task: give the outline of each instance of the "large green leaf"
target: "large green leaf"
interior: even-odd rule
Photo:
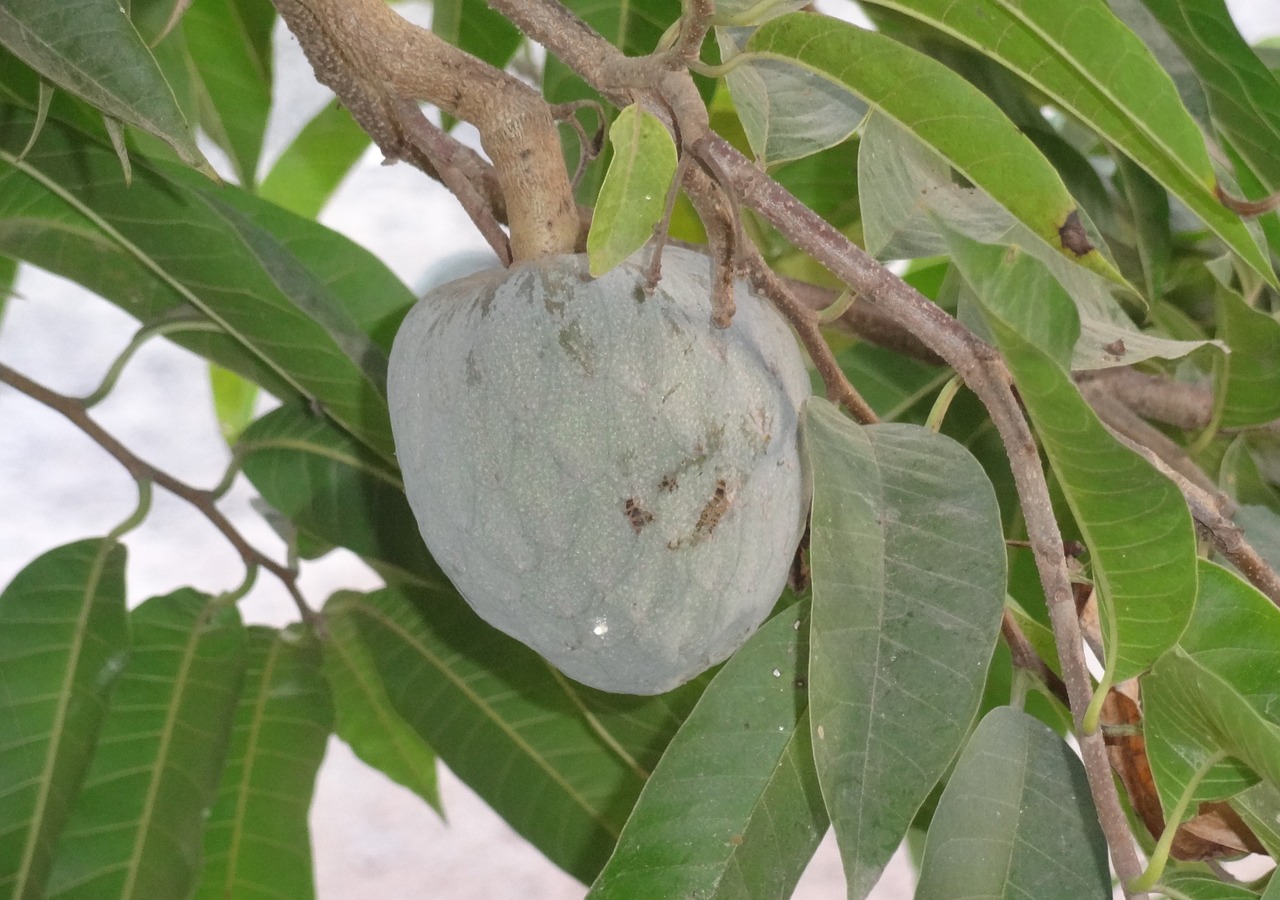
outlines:
[[[1194,616],[1177,648],[1160,660],[1142,684],[1148,754],[1156,784],[1167,819],[1198,774],[1222,751],[1231,757],[1211,767],[1194,792],[1195,800],[1216,799],[1233,795],[1261,777],[1280,787],[1280,611],[1261,593],[1222,567],[1200,560],[1200,588]]]
[[[25,161],[16,163],[14,155],[25,141],[24,114],[0,125],[0,250],[83,282],[147,321],[195,313],[216,325],[237,343],[242,357],[218,361],[240,372],[246,357],[258,367],[247,372],[252,378],[265,371],[278,391],[281,383],[315,403],[349,432],[389,459],[393,450],[383,391],[386,348],[408,292],[381,266],[323,228],[300,219],[235,189],[204,185],[175,167],[135,165],[133,185],[125,188],[112,150],[90,142],[66,127],[50,123]],[[360,283],[362,273],[380,284]]]
[[[196,145],[195,138],[153,56],[116,0],[75,0],[53,3],[42,0],[7,0],[0,8],[0,43],[50,82],[84,99],[110,117],[138,127],[169,143],[186,163],[211,171]]]
[[[186,588],[167,596],[152,598],[131,613],[132,649],[102,728],[96,754],[57,847],[48,896],[89,900],[106,897],[141,900],[188,896],[200,871],[205,814],[215,795],[244,670],[243,632],[236,608]]]
[[[902,425],[856,426],[828,402],[815,398],[806,403],[804,441],[814,485],[810,540],[814,600],[809,677],[811,727],[818,774],[842,854],[851,898],[866,896],[907,831],[916,812],[961,747],[976,714],[999,629],[1005,592],[1006,555],[995,492],[979,464],[956,442],[919,427]]]
[[[0,595],[0,809],[0,891],[13,898],[42,898],[53,861],[54,847],[89,764],[112,688],[127,658],[129,637],[125,608],[125,549],[114,541],[94,539],[69,544],[43,554],[24,568]]]
[[[1182,900],[1257,900],[1260,894],[1242,885],[1227,883],[1212,875],[1207,875],[1190,872],[1176,872],[1162,876],[1158,889],[1167,888],[1177,891],[1177,894],[1161,896],[1175,896]]]
[[[1221,385],[1221,423],[1225,428],[1264,424],[1280,417],[1280,322],[1270,314],[1250,307],[1237,292],[1218,287],[1219,336],[1231,350],[1224,360],[1225,379]]]
[[[795,13],[774,19],[760,27],[748,42],[745,57],[796,64],[811,77],[856,93],[875,109],[887,115],[946,158],[960,173],[985,191],[1046,242],[1064,254],[1106,275],[1118,277],[1098,251],[1084,244],[1077,205],[1050,163],[993,101],[946,66],[881,34],[813,14]]]
[[[997,707],[984,717],[964,750],[944,790],[930,826],[916,894],[917,900],[984,900],[991,898],[1034,898],[1038,900],[1107,900],[1113,893],[1105,838],[1099,825],[1083,766],[1059,735],[1031,716],[1010,707]]]
[[[612,269],[646,244],[663,216],[667,196],[677,165],[676,147],[669,132],[657,117],[635,103],[621,111],[610,128],[609,137],[613,155],[600,190],[586,243],[591,276],[597,277]]]
[[[867,249],[881,259],[928,257],[951,252],[944,232],[949,229],[984,243],[1020,246],[1049,269],[1072,298],[1080,317],[1080,335],[1072,351],[1072,370],[1115,366],[1121,360],[1130,364],[1154,357],[1177,358],[1205,345],[1203,341],[1179,341],[1138,330],[1113,294],[1115,283],[1064,258],[980,190],[955,184],[948,164],[885,116],[875,115],[865,125],[858,160],[859,193],[863,204],[863,223]]]
[[[807,713],[807,608],[800,606],[785,609],[758,630],[718,673],[670,744],[642,793],[610,859],[587,895],[594,900],[652,897],[747,898],[789,896],[829,824],[813,766]]]
[[[1195,69],[1208,95],[1214,123],[1269,191],[1280,190],[1280,156],[1275,152],[1280,140],[1280,82],[1255,53],[1238,31],[1224,0],[1143,0]]]
[[[1067,368],[1079,329],[1078,315],[1066,292],[1040,263],[1018,248],[992,247],[951,235],[954,258],[979,299],[984,316],[1015,379],[1017,389],[1089,550],[1089,565],[1108,619],[1104,632],[1108,667],[1117,682],[1141,673],[1177,641],[1191,616],[1196,590],[1196,538],[1191,518],[1179,489],[1139,455],[1120,444],[1102,424],[1077,390]]]
[[[254,186],[272,98],[272,52],[271,35],[276,16],[274,6],[259,0],[201,0],[191,4],[183,14],[180,36],[184,38],[191,63],[191,70],[199,85],[200,122],[204,129],[229,155],[240,183],[248,188]]]
[[[558,865],[585,882],[594,878],[609,854],[649,772],[705,682],[696,682],[661,697],[645,698],[603,694],[567,681],[532,651],[480,621],[451,588],[421,589],[405,585],[358,597],[341,595],[342,614],[356,620],[368,646],[378,648],[373,658],[395,709],[450,767],[515,828]]]
[[[1213,232],[1269,282],[1276,285],[1276,277],[1260,247],[1236,214],[1226,209],[1217,198],[1215,172],[1199,128],[1183,106],[1169,76],[1135,34],[1112,14],[1102,0],[1082,0],[1067,4],[1019,0],[871,0],[932,25],[1008,67],[1129,156],[1200,217]]]
[[[349,111],[335,101],[328,104],[308,122],[276,161],[259,186],[260,196],[303,217],[312,218],[318,215],[342,180],[371,143],[369,135],[361,129]]]
[[[404,495],[398,472],[325,419],[314,415],[304,405],[283,406],[249,425],[234,448],[245,474],[272,507],[288,517],[300,531],[324,543],[348,547],[387,574],[436,585],[447,583],[424,546],[412,511]]]
[[[334,701],[336,732],[364,762],[416,793],[439,812],[443,813],[438,792],[435,754],[419,735],[413,731],[391,704],[387,691],[373,661],[378,648],[367,644],[361,636],[355,615],[347,605],[359,602],[359,595],[335,594],[325,605],[326,636],[323,643],[325,671]]]
[[[1232,806],[1236,809],[1262,845],[1273,858],[1280,856],[1280,788],[1267,782],[1260,782],[1232,799]]]
[[[332,706],[317,644],[295,626],[282,632],[263,627],[247,628],[245,646],[246,670],[218,795],[208,815],[204,841],[205,864],[195,897],[199,900],[271,900],[312,897],[314,893],[308,816],[315,779],[332,725]]]

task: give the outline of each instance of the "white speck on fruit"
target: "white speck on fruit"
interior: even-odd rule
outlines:
[[[772,672],[773,677],[778,678],[781,674],[780,669],[774,668]]]
[[[596,620],[593,630],[593,634],[600,637],[604,636],[608,632],[609,628],[606,619],[602,617],[597,619]]]

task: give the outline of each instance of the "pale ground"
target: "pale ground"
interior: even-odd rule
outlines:
[[[407,900],[411,898],[579,900],[584,887],[555,868],[442,767],[441,788],[448,825],[414,796],[360,763],[344,744],[334,739],[321,771],[311,816],[320,900]],[[34,556],[63,542],[104,533],[134,508],[133,483],[102,451],[55,415],[8,390],[0,394],[0,586]],[[171,473],[202,487],[214,484],[228,461],[209,408],[206,370],[198,359],[159,340],[140,352],[111,398],[95,410],[95,416],[126,444]],[[405,166],[383,168],[371,153],[339,192],[323,220],[377,253],[407,284],[418,285],[434,262],[460,251],[483,246],[444,191]],[[0,360],[66,393],[86,394],[132,334],[133,323],[116,309],[57,279],[30,271],[23,276],[0,331]],[[130,535],[129,591],[134,602],[187,583],[211,591],[233,588],[243,575],[236,556],[206,522],[164,492],[157,492],[148,524]],[[326,96],[310,80],[291,37],[281,37],[280,94],[286,115],[272,125],[271,153],[275,153]],[[377,579],[349,554],[336,553],[304,570],[303,589],[315,604],[339,587],[370,588]],[[795,896],[809,900],[844,896],[843,875],[829,834]],[[250,539],[273,553],[280,545],[248,505],[253,492],[242,478],[222,506]],[[264,576],[242,608],[250,621],[277,624],[293,619],[293,609],[278,586]],[[1234,3],[1253,35],[1280,33],[1280,15],[1273,0]],[[911,896],[912,873],[900,855],[872,895],[873,900],[897,900]]]

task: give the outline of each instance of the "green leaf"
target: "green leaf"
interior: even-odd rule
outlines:
[[[1034,898],[1038,900],[1107,900],[1113,896],[1106,842],[1099,825],[1083,766],[1063,740],[1043,723],[1012,707],[996,707],[984,717],[961,755],[938,804],[927,838],[916,895],[917,900],[976,900],[984,898]]]
[[[886,117],[874,115],[864,128],[858,163],[859,193],[863,201],[863,223],[867,249],[881,259],[934,256],[951,252],[944,232],[949,229],[984,243],[1020,246],[1046,266],[1072,298],[1080,317],[1080,337],[1073,349],[1071,368],[1075,370],[1114,366],[1121,358],[1129,364],[1152,358],[1179,358],[1204,345],[1204,341],[1177,341],[1138,330],[1113,294],[1115,283],[1066,259],[981,191],[955,184],[947,163]]]
[[[232,719],[244,672],[243,631],[236,609],[186,588],[167,596],[152,598],[130,613],[133,646],[101,730],[97,751],[57,847],[48,896],[52,898],[137,898],[188,897],[200,870],[205,814],[217,790]]]
[[[953,258],[977,295],[986,321],[1015,379],[1022,400],[1087,545],[1092,573],[1107,617],[1104,632],[1108,668],[1117,682],[1140,674],[1177,641],[1190,618],[1196,591],[1196,538],[1190,515],[1177,487],[1134,452],[1120,444],[1102,424],[1073,384],[1067,367],[1079,328],[1078,316],[1067,294],[1042,265],[1018,248],[983,246],[952,234]]]
[[[223,439],[229,444],[233,444],[248,425],[252,422],[259,394],[258,386],[246,379],[215,364],[210,364],[210,383],[215,413]]]
[[[44,78],[86,101],[109,116],[140,128],[169,143],[187,165],[213,172],[196,145],[190,126],[184,119],[171,90],[149,50],[116,0],[75,0],[53,3],[42,0],[7,0],[0,8],[0,42]]]
[[[706,682],[696,681],[664,696],[645,698],[603,694],[567,681],[532,651],[481,622],[452,589],[423,589],[402,585],[358,597],[343,595],[343,613],[358,621],[365,643],[379,649],[373,658],[395,709],[457,775],[553,862],[586,883],[595,877],[609,854],[651,768]]]
[[[423,543],[413,514],[404,495],[399,473],[324,418],[317,417],[304,406],[292,405],[279,408],[257,420],[242,435],[235,448],[245,474],[272,507],[287,517],[302,532],[319,541],[349,548],[388,575],[436,585],[447,583]]]
[[[1126,201],[1135,244],[1141,264],[1147,298],[1153,302],[1163,294],[1166,277],[1173,254],[1168,193],[1147,173],[1122,154],[1115,154],[1118,181]]]
[[[1231,350],[1224,360],[1225,379],[1221,424],[1224,428],[1264,424],[1280,417],[1280,323],[1270,314],[1251,308],[1237,292],[1219,287],[1217,292],[1220,328],[1219,336]]]
[[[853,898],[866,896],[907,831],[916,812],[960,749],[977,712],[1003,612],[1006,555],[995,492],[978,462],[956,442],[920,427],[901,425],[857,426],[824,399],[812,398],[805,407],[804,441],[814,484],[810,545],[814,600],[809,683],[814,756]]]
[[[54,847],[91,759],[112,688],[127,658],[129,638],[125,607],[125,548],[103,538],[69,544],[43,554],[20,571],[0,596],[0,669],[3,673],[3,690],[0,694],[0,876],[0,890],[13,898],[42,897],[52,867]]]
[[[383,393],[387,333],[407,307],[391,309],[409,294],[387,271],[343,239],[231,187],[205,185],[185,171],[170,166],[137,164],[131,188],[124,186],[112,151],[77,136],[68,128],[50,122],[27,159],[17,164],[11,152],[0,153],[0,249],[79,280],[148,321],[196,309],[234,339],[241,352],[270,375],[272,389],[297,392],[317,404],[351,433],[390,460],[393,446]],[[9,150],[22,138],[20,128],[0,128],[0,145]],[[217,355],[217,361],[256,379],[261,372]],[[101,267],[122,260],[124,264],[106,272]]]
[[[610,859],[587,895],[592,900],[673,897],[723,898],[788,897],[828,827],[813,763],[806,709],[807,611],[804,605],[784,609],[763,625],[718,673],[672,741],[644,789]]]
[[[316,775],[332,724],[332,706],[316,644],[295,626],[282,632],[263,627],[248,628],[245,645],[246,671],[217,798],[209,812],[204,841],[205,864],[195,896],[198,900],[277,900],[282,897],[305,898],[314,894],[308,815]]]
[[[507,19],[480,0],[433,0],[431,29],[443,39],[500,69],[505,69],[521,42],[521,33]]]
[[[621,111],[610,128],[609,137],[613,155],[598,197],[587,241],[590,275],[599,277],[629,257],[653,236],[655,226],[661,221],[669,189],[676,170],[677,158],[676,148],[669,132],[657,117],[633,103]]]
[[[630,57],[653,52],[667,28],[679,18],[682,12],[682,0],[653,0],[616,3],[597,0],[566,0],[565,5],[589,26]],[[547,54],[542,81],[544,97],[551,103],[568,103],[579,100],[600,101],[599,95],[553,54]],[[589,166],[578,188],[578,197],[592,205],[609,159],[607,151]],[[579,156],[579,137],[569,129],[561,129],[567,160],[576,161]],[[611,118],[611,108],[605,106],[605,119]],[[571,161],[569,170],[575,170]]]
[[[339,592],[325,604],[324,615],[327,633],[323,643],[325,671],[334,700],[336,732],[364,762],[411,790],[443,815],[436,775],[436,758],[434,752],[409,726],[391,704],[388,694],[374,663],[374,654],[380,649],[363,641],[351,604],[359,602],[359,595]]]
[[[191,61],[191,70],[199,85],[200,122],[204,129],[229,155],[241,185],[250,188],[257,182],[257,170],[272,100],[272,52],[271,35],[276,16],[274,6],[254,0],[201,0],[187,7],[182,18],[181,29]]]
[[[785,61],[754,57],[748,53],[725,76],[752,153],[764,164],[769,165],[803,158],[841,143],[850,137],[868,112],[867,103],[841,85],[822,79],[815,79],[807,72]],[[742,52],[752,36],[752,29],[719,27],[715,31],[723,59],[730,60]]]
[[[1265,781],[1257,784],[1233,798],[1231,803],[1268,853],[1274,858],[1280,854],[1280,788]]]
[[[1255,549],[1273,568],[1280,567],[1280,492],[1263,478],[1252,454],[1248,437],[1242,435],[1232,442],[1223,455],[1219,471],[1219,482],[1224,492],[1237,506],[1232,520],[1244,530],[1246,536]]]
[[[1183,106],[1171,79],[1140,39],[1108,10],[1103,0],[1083,0],[1068,4],[1043,3],[1036,0],[970,0],[962,5],[946,0],[871,0],[878,5],[893,9],[932,25],[1006,66],[1130,157],[1200,217],[1211,230],[1273,286],[1277,279],[1262,251],[1239,217],[1220,204],[1215,192],[1216,178],[1205,142],[1194,120]],[[987,147],[980,135],[975,137],[975,146]]]
[[[1232,758],[1216,765],[1196,790],[1193,800],[1218,799],[1237,793],[1261,777],[1280,787],[1280,611],[1261,593],[1225,569],[1201,559],[1200,588],[1194,616],[1177,648],[1162,658],[1142,684],[1148,753],[1158,792],[1167,817],[1196,774],[1220,750]]]
[[[370,138],[345,108],[335,102],[328,104],[307,123],[276,161],[257,189],[260,196],[300,216],[312,219],[318,215],[346,175],[371,143]]]
[[[1280,159],[1275,149],[1280,143],[1280,82],[1258,57],[1238,31],[1224,0],[1143,0],[1195,69],[1208,95],[1213,119],[1225,138],[1269,191],[1280,190]]]
[[[1069,257],[1110,277],[1114,272],[1097,250],[1072,240],[1079,227],[1079,209],[1050,163],[989,98],[946,66],[883,35],[822,16],[794,12],[761,25],[748,43],[746,53],[754,57],[792,63],[811,77],[856,93],[876,110],[887,115],[946,158],[963,175],[986,192],[1048,244]]]
[[[1259,894],[1241,885],[1226,883],[1212,875],[1205,875],[1189,872],[1172,872],[1161,877],[1157,893],[1163,888],[1168,888],[1179,892],[1177,896],[1186,900],[1257,900]]]

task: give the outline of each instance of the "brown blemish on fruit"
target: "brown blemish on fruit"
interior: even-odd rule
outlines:
[[[645,526],[654,520],[653,514],[649,511],[634,497],[630,497],[625,500],[624,507],[624,512],[627,517],[634,532],[638,535]]]
[[[668,473],[662,477],[658,484],[658,490],[668,493],[674,492],[678,486],[678,479],[676,473]]]
[[[1067,217],[1063,225],[1059,227],[1058,232],[1060,241],[1063,247],[1077,257],[1083,257],[1094,249],[1088,238],[1079,214],[1079,210],[1073,210]]]
[[[728,496],[726,480],[722,478],[717,480],[715,489],[712,496],[705,505],[695,526],[695,533],[702,536],[710,535],[714,530],[729,507],[731,502]]]

